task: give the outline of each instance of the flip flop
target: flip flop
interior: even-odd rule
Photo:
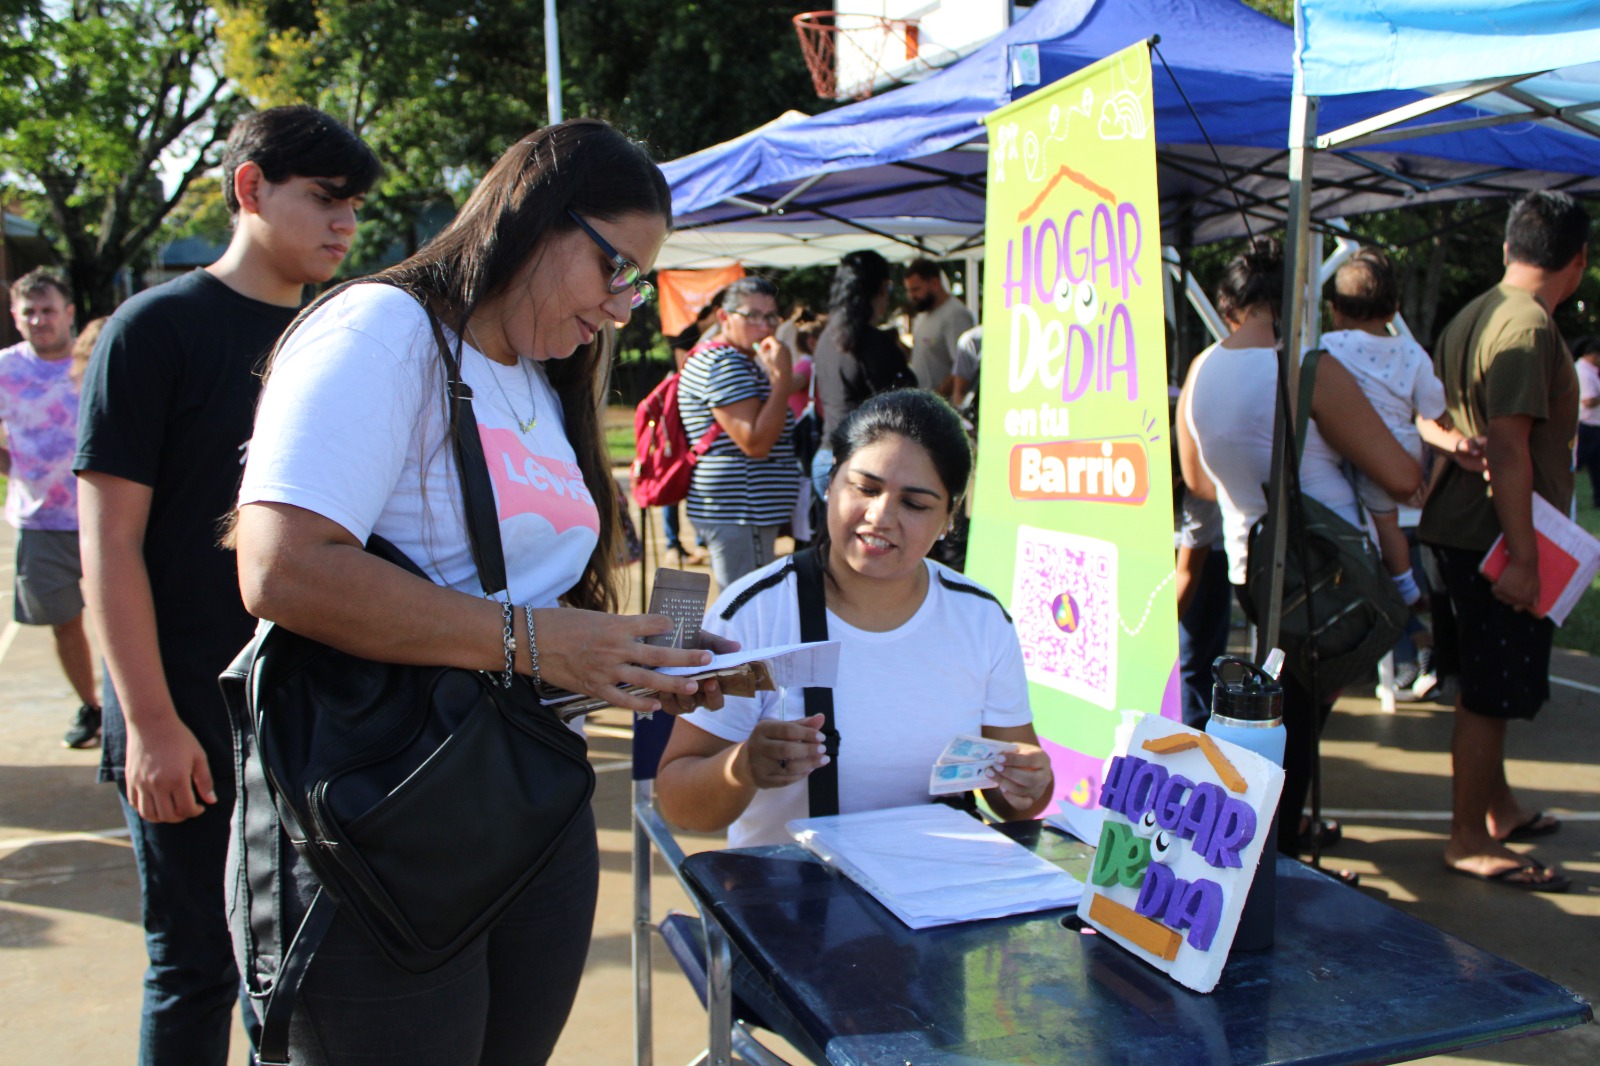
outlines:
[[[1456,874],[1480,881],[1525,891],[1544,893],[1564,893],[1572,886],[1570,879],[1534,860],[1530,863],[1509,867],[1494,874],[1485,875],[1447,864],[1448,868]],[[1541,872],[1551,874],[1549,879],[1541,881],[1518,880],[1524,875],[1524,871]]]
[[[1340,843],[1342,839],[1342,825],[1335,820],[1320,820],[1317,824],[1315,835],[1309,827],[1299,834],[1298,847],[1301,852],[1312,852],[1314,843],[1319,851],[1326,851]]]
[[[1542,811],[1536,811],[1526,821],[1515,827],[1500,840],[1507,842],[1527,840],[1555,833],[1562,827],[1559,819]]]

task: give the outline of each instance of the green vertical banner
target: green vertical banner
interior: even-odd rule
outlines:
[[[1097,804],[1101,768],[1123,709],[1179,717],[1170,448],[1160,236],[1149,47],[1141,42],[988,116],[989,152],[980,434],[968,571],[1006,600],[1019,632],[1037,727],[1054,762],[1058,796],[1085,808]]]

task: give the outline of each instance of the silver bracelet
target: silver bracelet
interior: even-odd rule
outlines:
[[[514,618],[514,609],[508,598],[502,605],[503,618],[504,671],[500,681],[503,688],[509,689],[513,685],[514,675],[515,643]]]
[[[541,684],[539,653],[535,638],[534,622],[531,603],[523,607],[526,620],[529,656],[531,665],[531,674],[533,681],[536,686]]]

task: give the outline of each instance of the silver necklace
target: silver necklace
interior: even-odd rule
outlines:
[[[515,356],[517,363],[522,369],[530,400],[531,414],[526,420],[522,419],[515,406],[510,400],[498,373],[491,368],[491,374],[506,406],[521,433],[526,434],[534,430],[538,420],[536,394],[534,390],[533,382],[526,363],[520,356]],[[466,329],[467,337],[484,356],[486,360],[492,363],[484,349],[478,341],[469,323]]]

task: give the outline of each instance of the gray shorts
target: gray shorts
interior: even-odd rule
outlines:
[[[79,552],[79,533],[74,531],[28,530],[18,530],[15,577],[14,618],[19,623],[33,625],[61,625],[72,621],[82,613],[84,606],[80,585],[82,574]]]

